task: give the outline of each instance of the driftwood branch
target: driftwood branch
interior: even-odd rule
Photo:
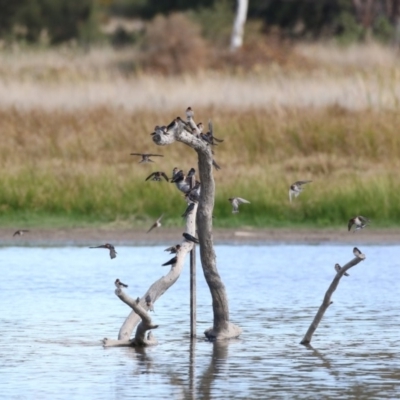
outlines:
[[[177,255],[177,259],[176,263],[172,265],[170,271],[155,282],[150,287],[147,291],[137,303],[128,296],[121,290],[118,293],[118,288],[115,292],[120,299],[133,309],[126,319],[120,329],[117,340],[105,338],[103,342],[104,347],[130,346],[155,344],[156,342],[151,333],[146,339],[144,336],[146,331],[150,329],[152,324],[147,312],[152,308],[157,299],[169,289],[178,279],[183,269],[185,257],[193,249],[193,243],[185,240],[182,243]],[[185,231],[195,237],[197,204],[192,212],[187,217]],[[138,325],[134,340],[130,339],[133,331],[141,319],[141,323]],[[146,302],[146,298],[150,297],[151,303]]]
[[[191,116],[187,115],[188,119],[187,123],[178,117],[173,121],[164,129],[156,127],[155,132],[152,134],[154,142],[158,145],[170,145],[177,141],[181,142],[194,149],[198,155],[199,174],[201,183],[201,190],[197,213],[197,222],[198,234],[200,245],[200,257],[205,278],[211,293],[213,304],[213,312],[214,316],[213,327],[207,330],[204,334],[211,339],[223,339],[240,336],[242,329],[229,321],[229,310],[227,296],[225,287],[219,275],[216,265],[216,257],[213,244],[212,219],[215,195],[215,186],[213,174],[213,166],[214,162],[211,147],[203,140],[198,136],[198,130],[192,128],[197,126],[193,119],[193,114],[189,108]]]
[[[140,303],[140,299],[134,300],[124,292],[120,287],[115,290],[115,294],[137,314],[141,320],[138,326],[136,331],[135,338],[130,340],[124,341],[120,341],[110,340],[106,338],[103,341],[104,346],[108,347],[113,346],[145,346],[154,345],[158,343],[151,334],[146,335],[147,331],[158,328],[158,325],[153,324],[150,316],[148,312],[144,309]]]
[[[354,248],[353,253],[355,254],[355,258],[348,262],[344,267],[340,268],[333,280],[327,291],[325,295],[322,303],[316,315],[307,332],[304,337],[300,343],[304,345],[309,345],[311,341],[313,335],[322,319],[324,314],[328,308],[333,302],[331,301],[331,297],[333,293],[336,289],[341,279],[349,269],[353,267],[365,259],[365,255],[360,252],[357,248]]]

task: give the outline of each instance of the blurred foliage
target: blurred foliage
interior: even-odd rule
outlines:
[[[228,41],[236,7],[236,0],[59,0],[0,0],[0,38],[8,40],[24,40],[28,42],[40,42],[45,31],[52,45],[75,39],[88,43],[97,40],[100,36],[100,25],[115,17],[151,20],[160,15],[166,16],[179,12],[187,13],[202,26],[202,36],[218,45],[224,44]],[[262,21],[264,33],[278,30],[282,37],[294,39],[315,39],[337,37],[343,43],[359,40],[364,40],[374,37],[379,40],[389,42],[393,39],[396,21],[400,18],[400,6],[398,0],[376,0],[356,2],[352,0],[250,0],[249,4],[248,19]],[[117,32],[109,35],[110,41],[119,44],[135,42],[135,35],[121,28],[116,28]]]

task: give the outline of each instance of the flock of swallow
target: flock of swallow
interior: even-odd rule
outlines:
[[[188,205],[181,217],[185,218],[193,211],[195,204],[199,202],[201,183],[195,178],[196,170],[192,167],[187,174],[175,167],[172,172],[172,177],[170,178],[162,171],[156,171],[151,173],[144,181],[160,181],[164,180],[175,184],[178,190],[183,193]],[[178,120],[183,124],[188,131],[211,146],[216,146],[224,141],[215,137],[213,133],[213,127],[210,120],[208,124],[209,130],[204,134],[204,123],[195,124],[193,120],[194,113],[190,106],[186,111],[187,122],[178,117],[170,124],[175,124]],[[290,203],[302,193],[304,185],[312,182],[311,180],[295,181],[289,188],[289,199]],[[360,215],[349,219],[348,224],[348,231],[351,231],[352,227],[355,226],[354,232],[367,226],[370,220]],[[250,204],[250,201],[239,197],[232,197],[227,200],[231,203],[232,211],[234,214],[239,212],[239,205],[244,204]],[[130,153],[130,155],[142,157],[138,164],[145,163],[155,163],[150,157],[165,157],[161,154],[143,153]],[[111,244],[107,243],[103,245],[91,247],[89,248],[104,248],[109,250],[110,259],[116,258],[117,254],[115,247]],[[154,132],[150,135],[154,135],[157,133],[166,134],[171,126],[156,126]],[[148,233],[157,228],[161,227],[162,214],[151,226],[146,233]],[[171,254],[177,254],[181,246],[177,244],[166,249]],[[185,232],[183,236],[186,240],[198,244],[198,239]],[[174,265],[177,260],[177,256],[174,257],[161,266]],[[117,279],[114,284],[118,289],[129,286],[121,282]],[[22,235],[30,230],[22,229],[14,232],[13,237]],[[361,252],[355,247],[353,252],[356,257],[360,256]],[[222,168],[213,160],[213,166],[218,170]],[[338,272],[342,269],[337,263],[334,268]],[[146,302],[151,304],[151,299],[146,298]],[[346,272],[344,276],[350,276]]]

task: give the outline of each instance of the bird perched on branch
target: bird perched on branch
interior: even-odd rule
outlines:
[[[149,311],[153,311],[154,313],[154,308],[151,298],[152,297],[148,294],[145,299],[146,305],[149,309]]]
[[[290,203],[292,200],[293,195],[295,198],[299,196],[299,195],[303,190],[303,185],[304,185],[313,181],[310,180],[305,180],[307,181],[297,181],[290,186],[289,193],[289,197]]]
[[[186,194],[187,193],[192,189],[192,185],[196,186],[195,173],[195,169],[193,168],[192,167],[187,176],[184,174],[182,170],[178,170],[177,166],[172,170],[172,174],[171,183],[175,183],[176,187],[181,191]]]
[[[147,232],[148,233],[155,228],[157,228],[161,227],[162,223],[161,225],[161,220],[163,217],[163,213],[153,224],[149,229]]]
[[[171,254],[175,254],[179,252],[181,247],[180,243],[175,245],[170,247],[164,250],[164,251],[168,251]]]
[[[361,259],[365,259],[365,255],[356,247],[354,247],[353,252],[354,256]]]
[[[13,237],[19,235],[17,236],[21,236],[25,233],[28,233],[29,231],[30,230],[22,229],[20,230],[16,230],[18,231],[14,232]]]
[[[348,222],[348,230],[349,232],[354,224],[355,226],[355,228],[353,232],[358,231],[356,230],[362,229],[367,226],[370,221],[370,220],[362,216],[358,216],[351,218]]]
[[[221,168],[213,158],[212,163],[216,170],[220,170]]]
[[[108,243],[106,243],[106,244],[94,247],[89,247],[92,248],[105,248],[109,250],[110,252],[110,258],[112,259],[116,258],[117,251],[116,253],[114,246]]]
[[[166,134],[167,132],[167,127],[165,126],[160,126],[162,127],[156,126],[155,125],[154,132],[150,134],[153,136],[157,134],[161,135],[162,134]]]
[[[250,204],[250,202],[242,198],[238,197],[233,197],[235,198],[230,198],[228,199],[232,206],[232,213],[238,213],[239,211],[239,205],[242,204]]]
[[[123,283],[118,279],[116,279],[115,284],[115,286],[119,289],[125,287],[123,288],[127,288],[129,286]]]
[[[208,124],[209,128],[209,130],[207,133],[203,134],[202,132],[200,136],[202,140],[211,145],[218,145],[213,141],[220,143],[222,143],[224,140],[216,138],[213,133],[213,128],[211,120],[210,119]]]
[[[188,121],[192,120],[194,116],[194,112],[191,107],[188,107],[186,110],[186,116]]]
[[[144,163],[155,162],[149,158],[151,157],[155,157],[156,156],[160,157],[164,157],[163,155],[155,154],[136,153],[135,153],[130,153],[130,155],[135,155],[140,156],[143,158],[138,162],[140,163]]]
[[[191,235],[190,234],[185,232],[185,233],[182,234],[182,235],[187,241],[192,242],[198,244],[199,244],[199,240],[195,237]]]
[[[146,181],[150,180],[149,179],[153,181],[161,181],[163,177],[168,183],[169,179],[165,173],[161,171],[157,171],[152,173],[144,180]]]
[[[174,265],[175,265],[177,261],[178,257],[176,256],[174,257],[165,263],[161,265],[163,266]]]
[[[195,206],[195,203],[190,203],[183,214],[182,215],[183,218],[187,218],[192,212]]]
[[[337,273],[338,272],[342,269],[342,268],[337,262],[334,267]],[[349,274],[345,272],[343,275],[345,276],[349,276]]]

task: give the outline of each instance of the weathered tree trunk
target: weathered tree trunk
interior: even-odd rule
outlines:
[[[243,43],[244,29],[245,22],[246,22],[248,6],[248,0],[237,0],[237,8],[236,15],[232,32],[231,39],[230,47],[231,51],[234,51],[241,47]]]
[[[150,296],[152,303],[155,303],[157,299],[177,281],[182,271],[186,255],[193,249],[193,242],[183,241],[180,250],[177,254],[177,262],[171,268],[167,275],[162,277],[152,284],[148,290],[143,296],[138,304],[128,296],[121,290],[115,290],[116,294],[119,298],[133,309],[123,324],[119,332],[118,339],[116,340],[105,338],[103,342],[104,347],[123,346],[149,345],[158,343],[152,336],[144,338],[145,332],[150,329],[154,329],[150,318],[147,313],[150,308],[146,303],[146,296]],[[184,231],[195,237],[196,223],[196,219],[197,203],[193,211],[186,217],[186,227]],[[137,329],[136,334],[134,339],[130,339],[133,330],[140,320],[142,320]],[[154,267],[159,269],[159,266]]]
[[[313,335],[322,319],[324,314],[328,308],[333,302],[331,302],[331,297],[333,293],[336,289],[342,276],[346,273],[346,271],[365,259],[365,254],[360,254],[362,255],[357,256],[338,271],[327,291],[324,298],[323,302],[318,311],[307,332],[300,343],[304,345],[309,345],[311,341]]]
[[[219,275],[216,265],[216,257],[213,244],[212,221],[215,193],[215,187],[213,175],[213,158],[210,146],[197,136],[198,130],[191,116],[188,120],[188,124],[194,130],[195,135],[185,129],[187,126],[181,119],[177,118],[169,125],[165,131],[157,128],[153,135],[153,141],[159,145],[169,145],[177,141],[184,143],[195,150],[198,155],[199,174],[201,183],[201,187],[200,198],[197,213],[197,220],[198,234],[200,245],[200,254],[204,275],[212,296],[214,317],[213,326],[204,333],[209,339],[222,339],[240,336],[242,331],[241,328],[229,322],[229,310],[227,297],[225,287]]]

